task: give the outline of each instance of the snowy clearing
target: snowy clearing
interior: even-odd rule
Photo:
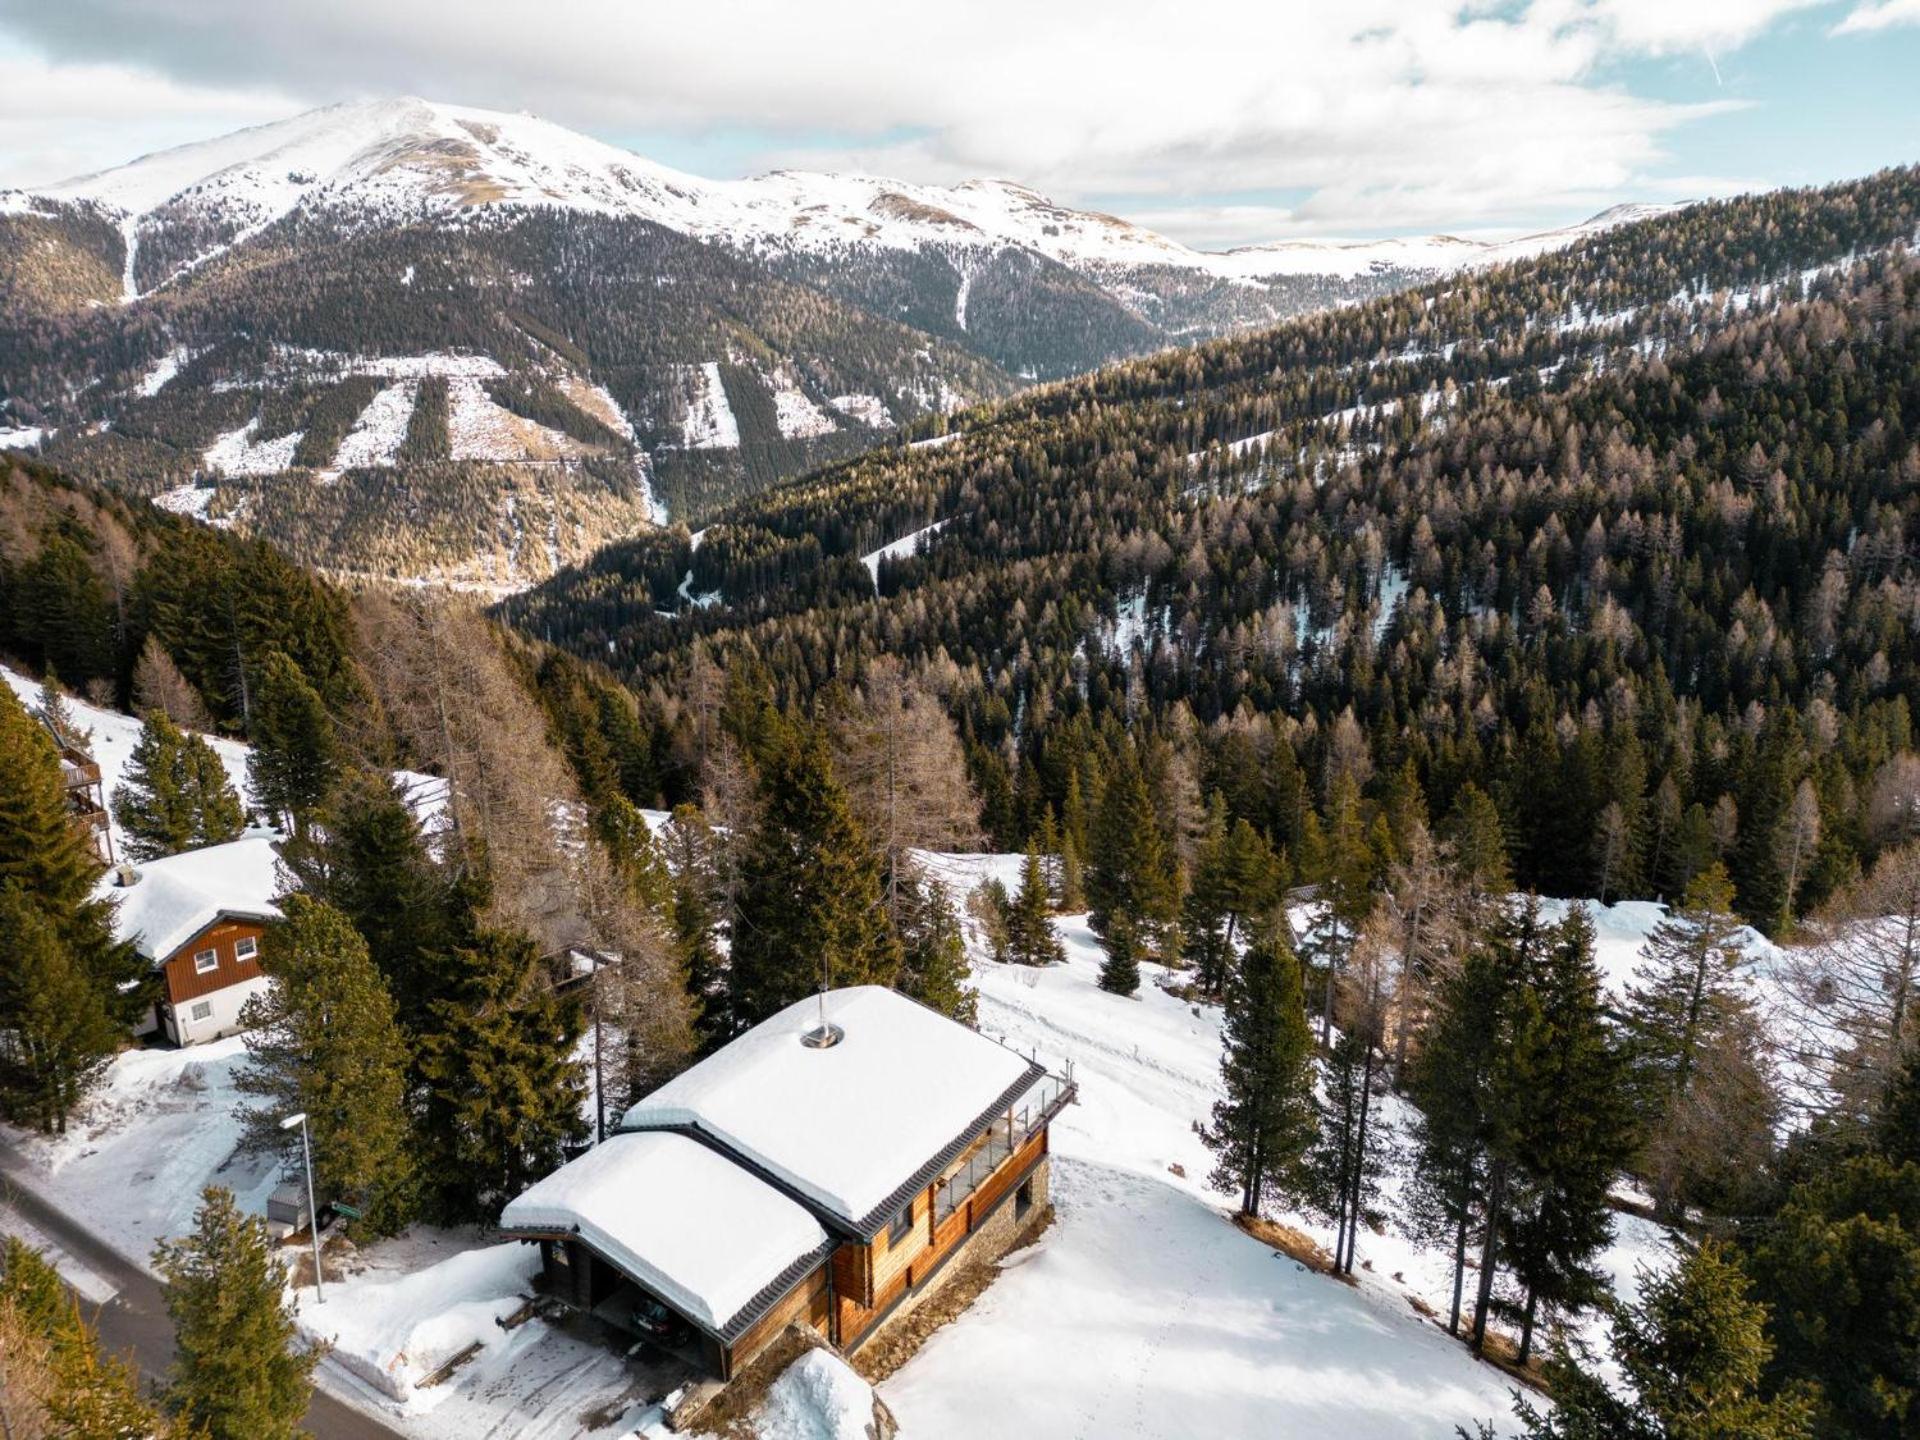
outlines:
[[[331,459],[332,466],[341,470],[364,467],[390,466],[396,463],[416,402],[417,386],[406,382],[397,382],[380,390],[362,411]]]
[[[941,519],[862,556],[861,560],[871,573],[876,591],[879,585],[879,568],[882,560],[897,560],[910,557],[922,549],[922,542],[938,535],[949,522]]]
[[[257,415],[238,429],[221,434],[203,453],[203,463],[212,471],[231,476],[263,476],[281,473],[291,468],[294,456],[304,432],[298,431],[263,441],[255,439],[259,426]]]
[[[777,424],[782,437],[790,439],[812,438],[833,432],[838,426],[797,384],[785,369],[775,369],[768,377],[768,385],[774,404]]]
[[[876,429],[893,428],[894,421],[891,413],[883,400],[875,395],[863,393],[851,393],[831,397],[828,402],[833,409],[859,423]]]
[[[717,362],[707,362],[688,371],[689,392],[687,410],[683,425],[683,445],[690,449],[737,449],[740,444],[739,427],[727,398]]]

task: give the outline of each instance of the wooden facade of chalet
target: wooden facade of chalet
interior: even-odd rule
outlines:
[[[75,826],[85,834],[102,863],[112,864],[114,860],[109,814],[106,805],[101,768],[81,740],[43,710],[38,716],[56,746],[70,815]]]
[[[798,1259],[723,1329],[714,1330],[681,1313],[694,1334],[702,1369],[718,1380],[729,1380],[793,1323],[806,1325],[849,1355],[885,1332],[890,1321],[944,1277],[949,1267],[990,1234],[997,1254],[1016,1242],[1045,1209],[1050,1121],[1076,1095],[1072,1082],[1035,1068],[1001,1104],[907,1181],[885,1210],[854,1227],[822,1210],[760,1169],[754,1172],[792,1195],[818,1217],[831,1238],[820,1250]],[[513,1227],[507,1232],[542,1244],[543,1289],[577,1309],[603,1309],[623,1287],[648,1287],[601,1255],[577,1234]]]
[[[193,936],[157,966],[163,981],[158,1004],[176,1013],[190,1013],[194,1003],[217,992],[260,978],[259,954],[265,931],[264,923],[256,918],[224,915]]]

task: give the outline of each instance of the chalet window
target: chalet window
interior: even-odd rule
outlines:
[[[890,1226],[888,1241],[890,1248],[898,1245],[911,1234],[913,1227],[913,1208],[910,1201],[893,1219]]]
[[[243,961],[255,958],[258,952],[258,943],[254,937],[242,937],[235,942],[234,950],[236,961]]]
[[[195,953],[193,958],[195,973],[207,973],[217,969],[219,963],[217,949],[207,949]]]
[[[213,1008],[210,1001],[203,1001],[194,1004],[190,1011],[190,1019],[196,1022],[211,1018]]]

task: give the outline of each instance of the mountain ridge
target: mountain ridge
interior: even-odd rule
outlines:
[[[331,105],[210,139],[148,153],[124,164],[44,186],[0,191],[0,209],[20,213],[39,201],[92,203],[138,224],[174,206],[225,205],[261,226],[302,207],[383,211],[399,219],[489,205],[551,206],[645,219],[685,234],[744,247],[787,247],[807,253],[845,246],[896,249],[965,242],[1015,244],[1070,266],[1165,264],[1224,280],[1253,280],[1267,274],[1353,274],[1383,265],[1439,270],[1531,254],[1670,207],[1619,205],[1578,223],[1498,242],[1443,235],[1356,241],[1283,240],[1222,250],[1194,248],[1120,216],[1064,205],[1015,178],[979,177],[940,187],[873,175],[782,168],[734,180],[707,180],[530,114],[454,105],[407,96]]]

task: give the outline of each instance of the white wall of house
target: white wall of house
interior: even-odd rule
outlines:
[[[166,1029],[170,1039],[183,1046],[206,1042],[241,1030],[240,1013],[247,999],[263,990],[270,982],[266,976],[255,977],[182,1002],[168,1012]]]

